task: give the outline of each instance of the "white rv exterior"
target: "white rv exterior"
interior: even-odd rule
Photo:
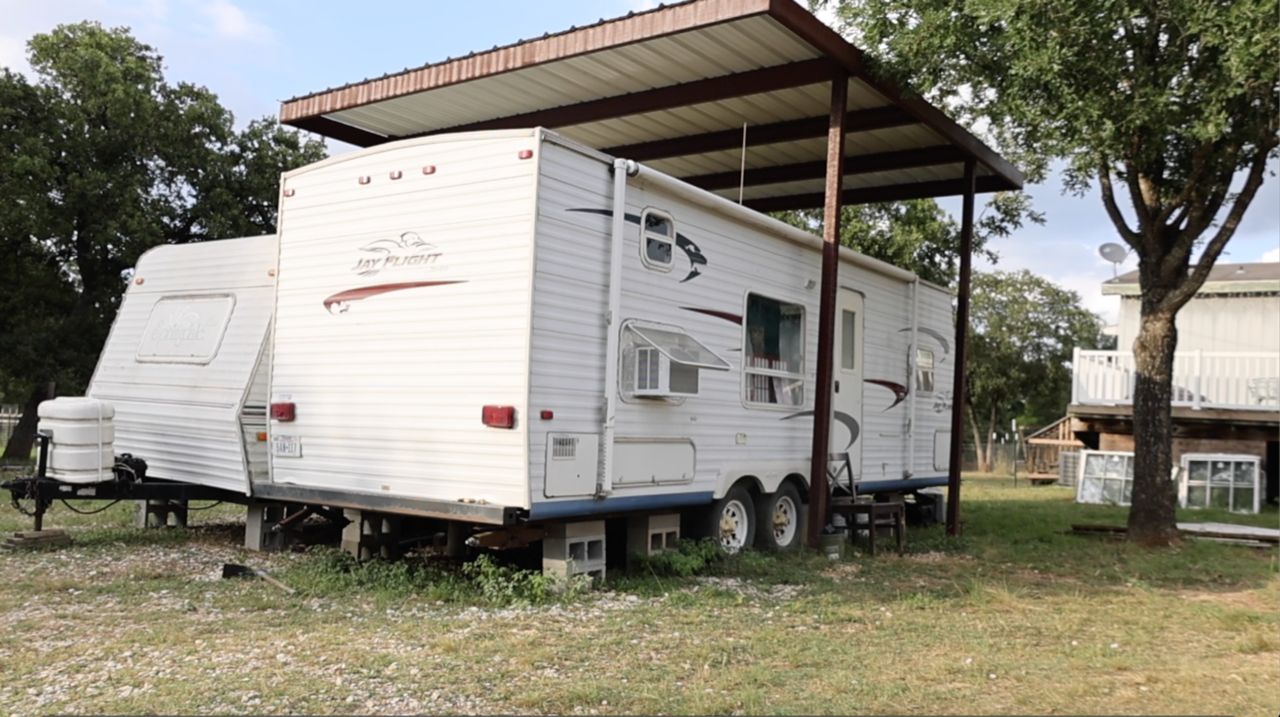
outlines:
[[[820,241],[815,237],[661,174],[613,159],[541,129],[445,135],[397,142],[335,157],[286,174],[282,183],[279,253],[270,371],[271,402],[291,411],[293,420],[272,420],[269,479],[255,473],[252,490],[257,496],[497,523],[709,504],[739,483],[764,496],[788,481],[802,492],[807,482],[816,362]],[[952,313],[950,293],[893,267],[842,249],[832,451],[848,451],[863,489],[910,489],[943,483],[949,449]],[[514,424],[499,428],[509,408]]]
[[[247,493],[253,480],[266,480],[267,444],[257,438],[266,430],[267,377],[267,344],[274,292],[277,243],[274,235],[155,247],[139,259],[86,394],[115,407],[115,452],[136,454],[147,462],[150,476]]]

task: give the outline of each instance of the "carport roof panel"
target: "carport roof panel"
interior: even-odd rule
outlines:
[[[745,167],[752,178],[743,196],[772,202],[770,208],[813,205],[811,164],[824,161],[830,78],[840,70],[849,74],[847,160],[845,188],[891,189],[886,193],[846,194],[846,199],[882,195],[900,198],[958,193],[960,178],[953,165],[967,158],[976,159],[979,192],[1021,187],[1022,175],[1013,166],[931,105],[867,74],[860,51],[791,0],[691,0],[610,20],[288,100],[281,105],[281,122],[362,146],[423,134],[542,125],[617,156],[639,159],[681,178],[704,177]],[[899,170],[893,167],[894,151],[917,150]],[[859,157],[876,159],[875,172],[857,169]],[[748,149],[744,159],[741,144],[745,123]],[[942,149],[932,160],[920,153]]]

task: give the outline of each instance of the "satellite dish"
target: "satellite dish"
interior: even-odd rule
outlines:
[[[1113,264],[1113,277],[1116,275],[1118,266],[1125,261],[1128,256],[1128,250],[1121,244],[1108,242],[1099,247],[1099,254],[1105,260]]]

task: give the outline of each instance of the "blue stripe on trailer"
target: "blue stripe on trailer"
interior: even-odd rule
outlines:
[[[598,500],[594,499],[585,499],[534,503],[529,512],[529,520],[538,520],[571,517],[613,512],[668,509],[712,503],[714,495],[710,491],[656,495],[621,497],[611,497]]]
[[[860,481],[857,485],[857,493],[862,494],[881,492],[909,492],[929,487],[946,486],[948,482],[948,476],[934,476],[928,477],[874,481]]]

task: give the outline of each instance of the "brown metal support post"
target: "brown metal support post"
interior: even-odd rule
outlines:
[[[960,260],[957,301],[955,336],[955,371],[953,386],[950,456],[949,462],[946,524],[948,536],[959,536],[959,510],[963,432],[966,389],[967,340],[969,323],[969,309],[974,211],[974,198],[976,186],[976,162],[970,158],[964,164],[964,182],[960,244]]]
[[[827,522],[828,500],[828,445],[832,413],[833,364],[834,334],[838,279],[841,195],[844,169],[845,126],[848,78],[844,70],[836,71],[832,81],[830,116],[828,132],[823,225],[823,242],[818,333],[817,375],[814,390],[814,410],[808,520],[808,544],[815,549],[820,549],[822,532]]]

